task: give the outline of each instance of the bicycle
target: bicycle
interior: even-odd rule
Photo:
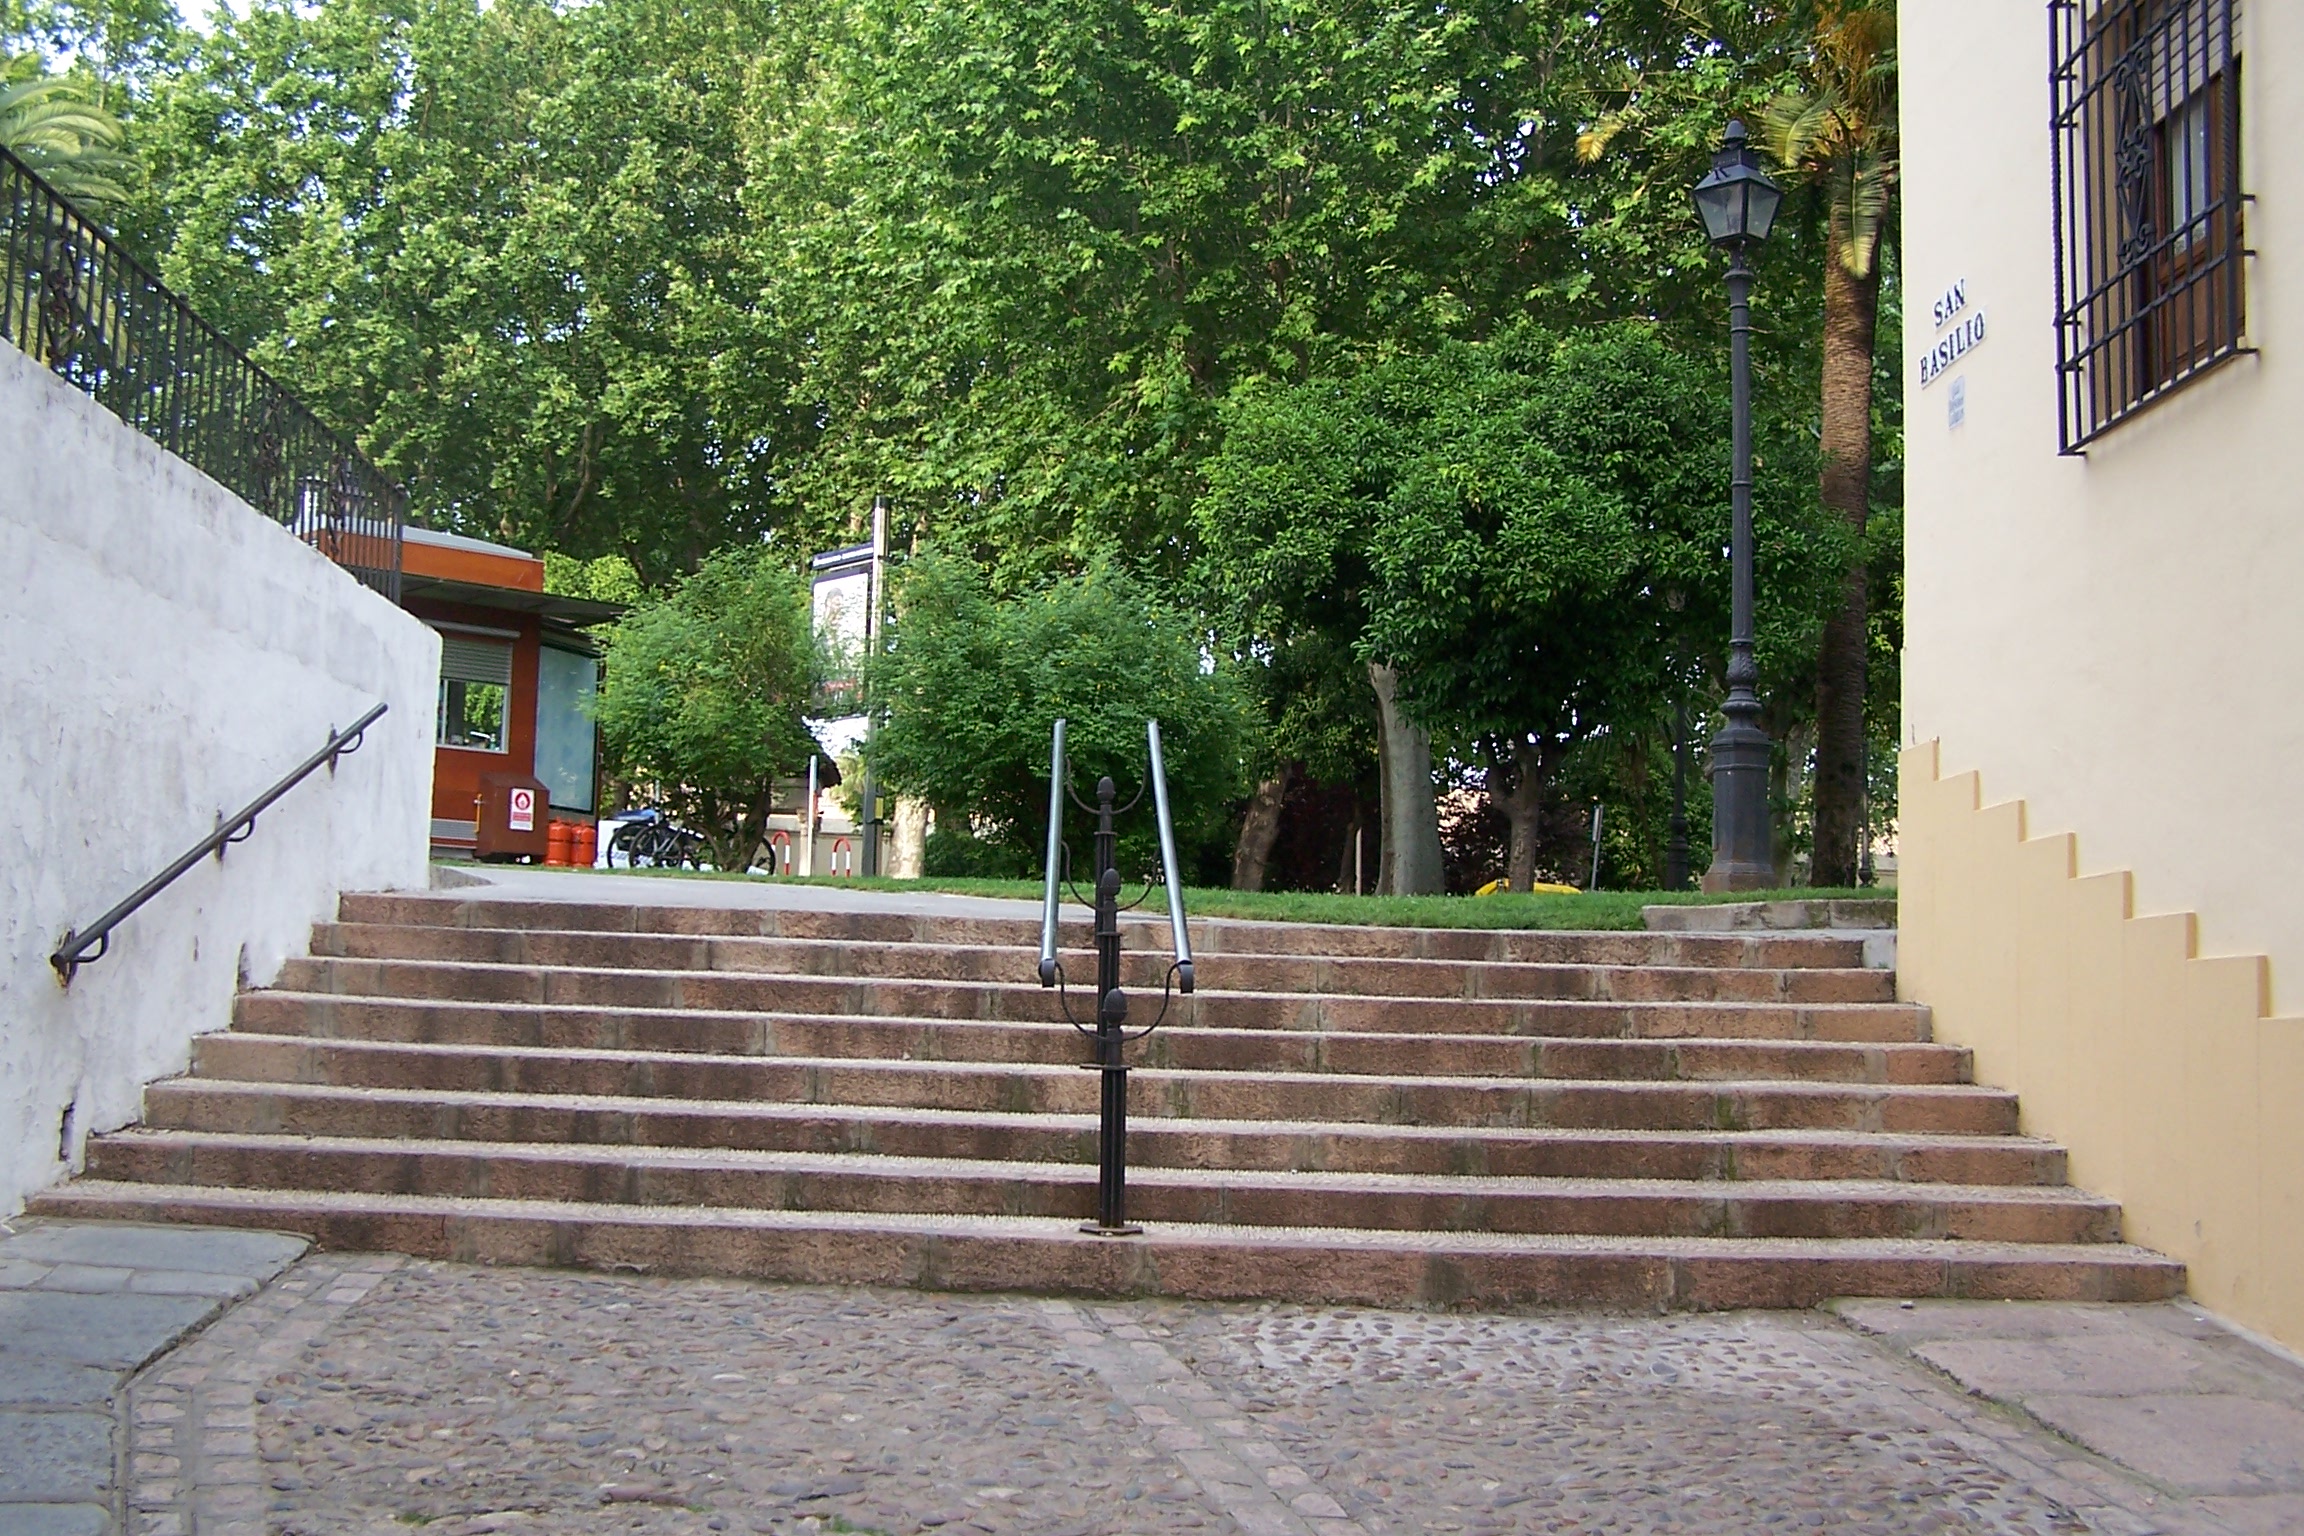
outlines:
[[[701,835],[675,825],[662,811],[649,810],[622,822],[610,840],[607,858],[608,867],[614,867],[621,851],[625,867],[700,868],[706,843]]]

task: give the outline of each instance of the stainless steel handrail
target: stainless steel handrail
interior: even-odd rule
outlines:
[[[67,931],[50,961],[62,984],[69,985],[79,967],[106,956],[112,929],[209,854],[220,854],[227,845],[244,840],[252,831],[257,817],[325,762],[333,770],[336,760],[359,749],[366,730],[387,712],[388,704],[379,702],[350,727],[331,734],[328,744],[227,820],[220,820],[217,829],[85,929]]]
[[[1165,771],[1161,740],[1157,719],[1147,721],[1151,776],[1160,843],[1179,992],[1186,995],[1193,992],[1193,967]]]
[[[1041,946],[1037,974],[1042,986],[1056,985],[1058,969],[1057,946],[1062,813],[1065,773],[1064,748],[1066,721],[1059,717],[1054,724],[1051,757],[1051,782],[1047,839]]]

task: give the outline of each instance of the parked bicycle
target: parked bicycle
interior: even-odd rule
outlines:
[[[701,868],[706,845],[703,836],[673,823],[662,811],[650,808],[622,816],[609,842],[606,863],[615,868],[621,860],[623,867]]]

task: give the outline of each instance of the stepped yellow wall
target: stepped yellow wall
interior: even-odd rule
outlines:
[[[2128,1238],[2185,1260],[2193,1296],[2208,1308],[2304,1349],[2304,1019],[2268,1016],[2268,965],[2263,956],[2200,956],[2192,913],[2133,915],[2129,873],[2080,874],[2078,840],[2068,832],[2027,838],[2023,801],[1984,804],[1975,772],[1939,778],[1936,742],[1906,750],[1901,764],[1899,994],[1933,1007],[1937,1038],[1973,1049],[1978,1080],[2021,1090],[2023,1130],[2069,1146],[2072,1183],[2121,1201]]]

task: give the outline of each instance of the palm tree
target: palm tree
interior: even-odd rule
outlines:
[[[1866,566],[1862,550],[1872,468],[1871,411],[1881,247],[1891,211],[1898,161],[1894,0],[1815,0],[1808,22],[1806,84],[1778,95],[1762,112],[1763,146],[1780,165],[1814,187],[1825,228],[1823,357],[1821,375],[1821,500],[1846,519],[1857,540],[1841,607],[1826,624],[1818,661],[1817,731],[1812,880],[1819,885],[1852,885],[1856,882],[1866,766],[1865,689],[1869,645]]]
[[[29,73],[38,66],[30,59],[0,60],[0,143],[59,193],[91,214],[100,214],[126,204],[138,174],[138,163],[123,149],[124,133],[116,118],[89,99],[71,77]]]

